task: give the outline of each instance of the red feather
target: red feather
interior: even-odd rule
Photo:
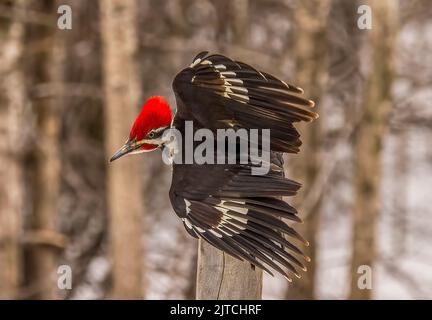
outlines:
[[[134,123],[129,135],[131,140],[134,139],[138,141],[142,140],[148,134],[150,130],[159,128],[161,127],[170,126],[172,119],[172,115],[171,110],[168,103],[163,96],[153,96],[146,101],[143,106],[142,109]],[[142,148],[148,150],[156,148],[152,145],[148,145],[144,144]]]

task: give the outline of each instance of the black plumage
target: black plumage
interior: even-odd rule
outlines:
[[[279,197],[295,195],[301,184],[284,177],[282,153],[297,153],[301,144],[300,136],[293,124],[299,121],[310,121],[318,117],[311,109],[313,102],[300,96],[303,92],[300,88],[286,83],[265,72],[261,72],[244,63],[232,60],[222,55],[209,55],[206,51],[197,55],[190,67],[184,69],[176,76],[173,84],[177,105],[177,112],[172,125],[184,135],[186,119],[193,121],[194,129],[205,128],[215,131],[219,129],[270,129],[271,169],[266,175],[251,175],[252,164],[174,164],[172,185],[170,191],[170,199],[176,213],[182,220],[186,229],[192,236],[202,238],[218,248],[239,259],[248,261],[272,274],[272,270],[280,273],[290,280],[290,273],[300,276],[296,268],[306,269],[299,257],[308,260],[297,247],[294,241],[308,243],[296,231],[280,218],[296,222],[300,222],[296,209],[280,199]]]

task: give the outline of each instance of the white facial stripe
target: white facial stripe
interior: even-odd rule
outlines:
[[[163,127],[158,128],[151,130],[155,132],[159,132],[163,131],[168,128],[168,126],[164,126],[165,127]]]
[[[146,138],[135,143],[135,146],[138,147],[142,146],[144,144],[148,144],[153,145],[156,147],[157,147],[164,144],[166,141],[163,140],[163,135],[153,138]],[[169,128],[168,126],[163,126],[165,127],[161,127],[154,129],[150,130],[156,134],[158,134]],[[149,150],[143,150],[145,151],[136,152],[139,153],[144,152]]]

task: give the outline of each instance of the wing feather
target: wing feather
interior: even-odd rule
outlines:
[[[180,165],[175,165],[173,170],[173,183],[170,194],[172,204],[176,212],[183,220],[186,228],[194,234],[218,248],[238,258],[245,260],[270,273],[277,272],[291,280],[290,273],[299,276],[298,268],[305,270],[305,266],[299,259],[308,260],[295,243],[308,242],[281,218],[286,218],[292,221],[298,222],[297,211],[284,201],[274,198],[274,194],[294,195],[300,185],[272,171],[268,174],[263,176],[252,176],[246,172],[252,167],[236,165],[203,165],[195,167]],[[200,170],[204,172],[211,172],[216,179],[203,179]],[[282,164],[277,162],[276,167]]]
[[[194,59],[191,65],[176,76],[173,86],[177,102],[177,112],[174,122],[174,127],[181,127],[185,120],[194,120],[194,127],[205,128],[212,130],[233,128],[258,129],[271,129],[271,169],[268,174],[260,176],[251,175],[252,164],[214,165],[174,165],[170,199],[176,213],[182,220],[186,230],[194,237],[203,239],[219,249],[241,260],[247,261],[272,275],[275,271],[291,281],[291,274],[300,277],[298,269],[307,270],[302,260],[311,261],[298,247],[298,243],[309,244],[292,226],[284,221],[301,222],[296,209],[284,201],[279,197],[295,195],[300,187],[299,183],[284,177],[282,152],[297,153],[301,144],[300,136],[293,124],[300,121],[310,121],[318,117],[311,109],[315,105],[311,100],[304,98],[302,89],[282,81],[270,74],[260,71],[249,65],[218,54],[211,54],[202,51]]]
[[[255,128],[260,129],[271,128],[271,149],[279,152],[297,153],[301,144],[299,135],[293,124],[300,121],[310,122],[319,116],[310,109],[315,105],[312,101],[300,96],[304,90],[282,81],[267,73],[258,70],[249,65],[218,54],[209,54],[204,52],[197,55],[190,67],[183,70],[174,78],[173,87],[176,96],[179,115],[183,118],[190,118],[200,123],[201,127],[212,129],[229,128],[234,124],[238,128]]]

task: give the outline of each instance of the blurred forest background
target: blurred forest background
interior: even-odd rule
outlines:
[[[289,155],[286,164],[288,175],[303,183],[301,192],[294,201],[306,223],[297,227],[311,243],[307,251],[312,260],[304,277],[288,285],[282,277],[264,276],[263,299],[423,299],[432,297],[432,208],[429,201],[432,184],[432,7],[429,0],[306,0],[169,0],[61,0],[0,0],[0,299],[88,299],[109,298],[194,299],[197,242],[187,235],[169,203],[170,168],[163,163],[158,152],[128,158],[110,165],[107,160],[126,138],[131,125],[143,101],[151,95],[164,95],[175,108],[171,85],[175,74],[190,63],[195,54],[202,50],[222,53],[266,71],[305,89],[306,95],[316,101],[320,119],[302,130],[304,145],[300,155]],[[373,274],[373,290],[357,290],[358,265],[371,265]],[[57,267],[69,264],[73,273],[72,290],[57,290]],[[359,30],[357,8],[363,4],[371,5],[373,18],[371,30]],[[72,7],[72,30],[59,30],[57,9],[62,3]]]

